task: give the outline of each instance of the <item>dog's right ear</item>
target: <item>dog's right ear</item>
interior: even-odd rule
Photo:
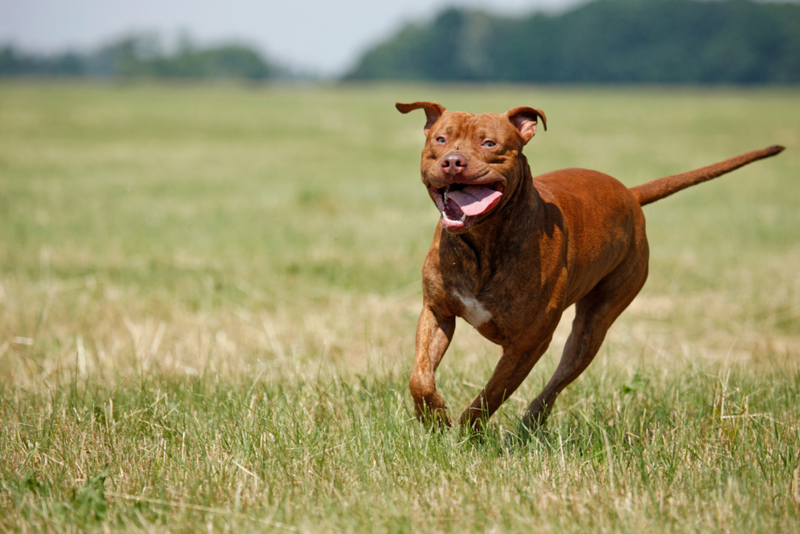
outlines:
[[[403,103],[397,102],[396,107],[400,112],[405,114],[417,109],[424,109],[426,115],[427,121],[424,127],[424,131],[426,135],[432,126],[443,114],[446,111],[444,107],[435,102],[425,102]]]

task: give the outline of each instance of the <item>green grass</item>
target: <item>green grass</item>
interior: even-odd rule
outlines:
[[[800,95],[789,89],[586,89],[547,87],[384,86],[335,88],[1,83],[0,95],[0,530],[27,532],[139,531],[446,532],[800,532]],[[544,108],[549,124],[526,149],[535,173],[570,166],[596,168],[633,185],[776,143],[788,151],[645,208],[652,251],[650,279],[641,295],[615,325],[595,362],[561,397],[543,438],[513,444],[518,418],[552,373],[569,329],[568,319],[559,327],[552,348],[482,436],[427,431],[414,420],[407,385],[420,302],[420,268],[438,215],[417,179],[424,117],[396,113],[393,102],[433,99],[452,109],[501,112],[518,104]],[[460,321],[453,344],[438,373],[442,392],[456,412],[471,399],[489,375],[500,351]]]

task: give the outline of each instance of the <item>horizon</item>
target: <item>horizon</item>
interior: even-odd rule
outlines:
[[[22,3],[12,0],[0,0],[0,8],[7,15],[0,20],[0,44],[9,45],[25,53],[51,55],[72,51],[82,53],[90,52],[127,35],[156,34],[167,50],[173,49],[182,37],[188,35],[195,45],[204,47],[233,42],[252,47],[269,61],[292,72],[323,78],[338,78],[355,66],[360,57],[374,45],[410,23],[424,23],[449,7],[477,9],[497,15],[521,15],[536,12],[564,12],[591,0],[406,0],[400,3],[374,5],[368,0],[344,0],[335,6],[315,0],[299,0],[289,5],[272,2],[261,3],[250,0],[232,0],[222,9],[217,3],[205,2],[143,0],[134,5],[117,1],[76,0],[67,5],[55,0],[33,0]]]

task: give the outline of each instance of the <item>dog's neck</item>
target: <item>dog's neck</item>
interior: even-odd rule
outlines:
[[[508,250],[528,241],[530,235],[538,224],[537,218],[541,213],[541,198],[534,186],[528,162],[524,155],[520,154],[519,175],[513,188],[505,192],[509,198],[483,221],[461,234],[450,233],[441,228],[441,246],[453,249],[464,260],[472,255],[478,269],[492,268],[496,260],[508,256]]]

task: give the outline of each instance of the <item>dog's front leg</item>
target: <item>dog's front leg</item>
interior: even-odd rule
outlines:
[[[451,341],[455,327],[455,317],[442,315],[433,310],[429,304],[425,303],[418,322],[416,337],[416,353],[410,380],[410,390],[414,401],[417,417],[423,421],[429,421],[450,426],[450,422],[446,412],[446,407],[443,397],[437,392],[434,374]]]
[[[503,353],[490,379],[485,387],[462,413],[460,417],[460,423],[462,427],[468,427],[474,430],[482,430],[491,416],[516,390],[528,375],[548,347],[552,337],[553,326],[545,340],[525,347],[514,346],[504,347]]]

